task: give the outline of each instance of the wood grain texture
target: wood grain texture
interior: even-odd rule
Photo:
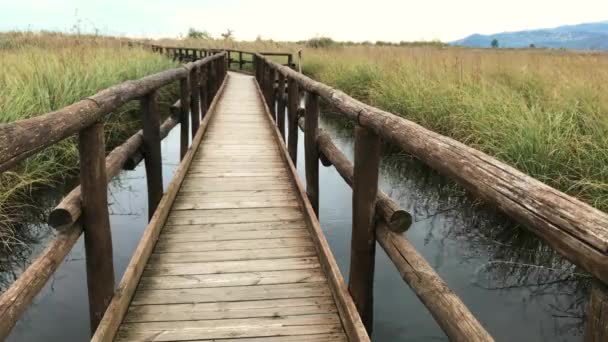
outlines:
[[[143,268],[138,286],[117,336],[117,340],[168,340],[259,339],[283,337],[287,340],[299,341],[298,336],[340,341],[346,340],[338,309],[305,218],[301,204],[280,148],[276,144],[273,127],[251,76],[231,74],[214,113],[209,119],[204,139],[191,158],[191,163],[159,234],[156,243]],[[216,75],[223,66],[216,64],[213,69]]]

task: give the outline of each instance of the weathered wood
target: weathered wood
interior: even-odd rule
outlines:
[[[318,160],[319,156],[318,147],[316,142],[318,133],[319,99],[317,95],[312,93],[307,95],[305,122],[306,122],[305,139],[305,155],[306,191],[317,218],[319,214],[319,169]]]
[[[276,127],[273,136],[281,151],[281,156],[287,165],[290,177],[296,188],[296,193],[301,206],[304,210],[304,218],[313,240],[313,243],[317,251],[322,268],[327,275],[332,294],[337,306],[344,331],[348,337],[348,341],[359,341],[363,342],[370,341],[352,298],[348,294],[348,290],[335,259],[331,251],[328,243],[323,233],[316,215],[304,188],[297,175],[297,171],[285,146],[279,143],[280,139],[280,135]],[[266,105],[266,116],[270,123],[272,119],[267,106]],[[258,87],[258,95],[263,98],[262,89]]]
[[[484,153],[474,149],[454,140],[431,131],[403,118],[370,106],[354,99],[340,91],[318,82],[258,55],[256,56],[288,77],[297,81],[301,88],[318,94],[332,106],[341,112],[349,119],[371,129],[382,138],[412,154],[431,167],[457,181],[474,194],[486,201],[495,205],[508,215],[526,226],[533,232],[545,240],[562,255],[603,281],[608,283],[608,215],[576,199],[550,187]]]
[[[373,332],[373,289],[375,258],[375,247],[376,243],[374,218],[375,214],[376,199],[378,191],[378,179],[381,143],[380,138],[374,133],[358,125],[355,129],[355,151],[354,176],[352,202],[352,220],[351,257],[349,271],[349,290],[369,335]]]
[[[439,325],[451,341],[495,341],[457,296],[449,288],[426,261],[404,237],[391,231],[383,224],[378,224],[376,231],[376,236],[378,241],[397,268],[404,279],[414,291],[418,297],[429,310]]]
[[[82,192],[82,200],[83,214],[82,221],[84,232],[88,293],[91,328],[93,334],[112,297],[114,288],[114,276],[112,244],[107,197],[107,183],[105,163],[105,151],[103,123],[96,123],[82,130],[79,134],[80,177]]]
[[[145,96],[141,99],[141,107],[143,139],[143,147],[145,159],[146,178],[148,194],[148,217],[151,219],[155,210],[163,195],[162,166],[161,150],[160,143],[161,139],[160,134],[160,114],[157,104],[157,92],[153,91]]]
[[[410,214],[404,210],[400,209],[398,204],[383,192],[379,190],[376,201],[376,210],[379,215],[389,227],[392,231],[403,232],[407,230],[412,225],[412,218]],[[352,164],[348,159],[333,142],[329,134],[320,128],[317,140],[320,152],[328,159],[348,185],[353,186],[354,173]],[[303,118],[299,121],[302,123],[301,128],[304,128],[304,122]]]
[[[299,92],[297,83],[293,79],[289,78],[288,81],[288,144],[288,151],[292,161],[297,166],[297,156],[298,134],[298,109],[300,102]]]
[[[587,310],[585,333],[585,337],[584,338],[585,342],[597,342],[608,341],[608,286],[594,279],[592,286],[590,298]]]
[[[286,108],[285,89],[285,76],[279,73],[278,78],[278,83],[276,95],[277,101],[277,125],[282,138],[285,143],[285,112]]]
[[[202,122],[200,127],[196,135],[193,140],[193,147],[189,149],[180,164],[159,205],[160,209],[155,212],[150,222],[144,231],[143,235],[130,261],[119,285],[97,330],[91,340],[92,342],[113,341],[119,326],[125,315],[147,261],[153,250],[155,243],[166,220],[174,200],[191,163],[195,153],[202,140],[212,115],[208,115]],[[220,97],[218,96],[212,103],[209,109],[209,113],[213,113]],[[224,85],[224,83],[220,89],[220,95]]]
[[[62,263],[67,254],[70,252],[82,232],[82,227],[78,225],[73,225],[59,233],[36,258],[30,265],[17,279],[13,284],[0,295],[0,340],[5,340],[9,335],[12,329],[19,318],[26,310],[34,298],[45,285],[48,280]]]
[[[276,98],[276,80],[277,74],[275,70],[271,68],[268,68],[268,81],[267,79],[268,103],[269,109],[275,123],[275,125],[277,121]]]
[[[190,105],[191,127],[192,132],[190,136],[194,137],[200,125],[200,84],[199,86],[200,79],[199,68],[194,67],[190,72],[190,76],[189,77],[191,89],[190,90]]]
[[[239,70],[242,70],[243,68],[243,52],[241,51],[238,52],[239,58]]]
[[[180,112],[180,160],[183,160],[187,152],[189,144],[189,123],[188,110],[190,107],[190,84],[189,86],[190,79],[189,75],[187,77],[180,79],[180,105],[181,103]]]
[[[153,90],[169,84],[187,75],[188,71],[183,67],[165,71],[138,79],[124,82],[101,91],[94,95],[56,111],[42,115],[8,124],[0,124],[0,172],[5,171],[20,161],[42,149],[70,136],[91,125],[107,114],[130,101],[141,97]],[[185,65],[189,67],[207,64],[211,61],[223,57],[222,53]]]
[[[208,96],[207,83],[207,78],[208,68],[204,67],[200,67],[199,76],[200,77],[199,82],[200,104],[201,116],[201,121],[205,116],[206,115],[209,103],[210,103],[207,97]]]

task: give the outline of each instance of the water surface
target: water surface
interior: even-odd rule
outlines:
[[[393,153],[382,158],[380,187],[413,215],[415,222],[406,236],[450,287],[464,302],[497,341],[578,341],[582,339],[582,313],[586,298],[586,278],[524,230],[495,212],[474,202],[462,190],[414,160]],[[84,253],[82,237],[15,327],[8,341],[83,341],[89,339],[89,326]],[[375,276],[374,341],[443,341],[447,339],[424,306],[401,278],[393,264],[378,245]],[[134,171],[124,172],[109,186],[109,194],[116,280],[120,280],[147,222],[147,194],[143,162]],[[343,274],[347,280],[350,254],[351,206],[352,192],[333,167],[320,167],[320,222]],[[334,137],[334,141],[352,161],[353,149],[352,130],[332,115],[323,115],[320,124]],[[162,143],[164,186],[169,183],[179,160],[179,128],[175,128]],[[30,245],[23,261],[14,268],[15,275],[29,262],[28,255],[35,255],[53,235],[49,229],[43,229],[38,243]],[[299,133],[298,172],[304,182],[303,134]]]

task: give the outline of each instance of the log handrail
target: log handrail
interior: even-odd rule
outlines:
[[[79,143],[82,185],[72,190],[51,213],[48,223],[59,231],[57,235],[0,297],[0,341],[5,339],[19,318],[68,254],[80,236],[84,231],[91,327],[93,334],[102,317],[114,292],[114,275],[112,257],[112,249],[107,202],[107,184],[122,168],[133,169],[142,159],[146,159],[146,173],[148,185],[149,218],[153,217],[162,195],[162,166],[160,156],[160,142],[178,123],[187,128],[189,120],[195,122],[203,116],[208,104],[185,108],[186,116],[170,116],[161,124],[155,96],[159,89],[173,82],[187,80],[188,87],[184,89],[186,102],[190,103],[192,97],[197,101],[199,97],[211,102],[227,74],[226,53],[220,49],[217,53],[175,68],[113,86],[57,111],[12,123],[0,125],[0,173],[8,169],[29,156],[79,132]],[[135,98],[140,100],[143,128],[105,156],[102,118]],[[203,76],[209,65],[213,65],[215,78],[209,80]],[[190,132],[186,129],[182,134],[185,138],[186,146],[181,147],[184,154],[188,149],[188,136]]]
[[[5,171],[20,161],[42,149],[75,134],[82,129],[89,126],[111,112],[130,101],[141,97],[168,84],[188,76],[190,70],[225,56],[224,52],[190,63],[186,64],[181,67],[164,71],[135,80],[130,80],[103,90],[80,101],[53,112],[16,122],[0,125],[0,173]]]
[[[596,298],[608,298],[608,238],[608,214],[557,190],[484,153],[452,139],[429,130],[404,118],[363,103],[340,91],[275,62],[259,53],[253,55],[255,67],[254,74],[265,93],[274,93],[275,80],[266,78],[275,71],[290,84],[288,94],[290,134],[296,121],[302,126],[304,121],[313,123],[314,134],[305,130],[305,137],[316,135],[316,146],[306,143],[305,152],[320,150],[317,154],[324,164],[333,163],[344,179],[354,188],[352,166],[331,141],[329,136],[316,128],[315,118],[294,119],[293,109],[300,101],[299,93],[306,92],[308,98],[319,98],[325,101],[347,119],[416,157],[424,163],[462,185],[470,192],[497,207],[509,216],[527,227],[567,259],[591,273],[597,280],[593,289],[595,301],[590,306],[588,314],[594,324],[588,324],[586,335],[590,341],[602,341],[598,336],[608,336],[608,329],[600,328],[608,325],[608,315],[602,312],[608,310],[608,304],[601,302]],[[450,339],[484,341],[493,340],[466,307],[446,286],[404,237],[386,228],[391,225],[379,207],[383,194],[379,191],[375,205],[378,215],[383,222],[378,223],[375,234],[378,240],[398,269],[407,283],[412,287]],[[370,293],[373,282],[359,280],[359,293]],[[307,176],[316,169],[307,164],[316,162],[313,157],[306,157]],[[353,207],[353,221],[362,217],[357,211],[366,210],[364,206]],[[292,139],[289,133],[289,151],[297,151],[297,139]],[[368,308],[358,308],[363,319],[372,315]],[[314,179],[312,198],[313,206],[318,200]],[[428,291],[438,291],[439,295],[434,299],[428,296]],[[409,216],[401,216],[405,225],[409,225]],[[370,298],[363,298],[365,307],[369,307]],[[366,258],[375,258],[371,252]],[[362,240],[366,234],[358,234]],[[354,261],[351,256],[351,270]],[[267,95],[267,101],[273,98]]]

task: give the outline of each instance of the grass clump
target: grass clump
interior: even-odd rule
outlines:
[[[509,50],[505,51],[422,47],[343,47],[337,48],[307,50],[304,71],[314,78],[338,88],[358,99],[394,113],[495,156],[549,185],[581,199],[602,210],[608,210],[608,95],[605,84],[608,79],[608,55],[601,53],[582,53],[542,50]]]
[[[127,48],[114,39],[53,34],[19,33],[0,34],[0,111],[0,125],[57,110],[108,87],[130,79],[135,79],[176,66],[174,62],[157,54],[137,48]],[[69,138],[47,148],[24,161],[19,166],[0,175],[0,215],[2,223],[0,227],[0,245],[9,248],[17,242],[18,233],[13,230],[19,223],[24,223],[24,210],[37,194],[36,190],[42,187],[56,185],[60,181],[76,174],[78,167],[78,153],[75,138]],[[106,142],[108,150],[119,144],[139,127],[139,117],[132,113],[138,104],[131,103],[106,117]],[[161,100],[169,101],[166,94],[161,94]]]

